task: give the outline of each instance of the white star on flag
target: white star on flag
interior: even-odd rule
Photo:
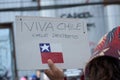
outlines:
[[[50,46],[45,44],[44,43],[43,46],[40,47],[43,49],[41,49],[43,53],[46,49],[49,53],[51,51],[48,49]]]

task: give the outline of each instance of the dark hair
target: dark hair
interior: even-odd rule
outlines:
[[[85,74],[86,72],[85,77],[89,80],[120,80],[120,60],[119,59],[108,56],[100,56],[98,57],[97,57],[90,61],[86,66],[86,71]]]

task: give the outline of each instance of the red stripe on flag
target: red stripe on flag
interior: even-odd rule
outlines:
[[[42,54],[41,52],[42,62],[43,64],[47,63],[47,60],[50,59],[55,63],[64,63],[63,58],[63,56],[61,52],[43,52]]]

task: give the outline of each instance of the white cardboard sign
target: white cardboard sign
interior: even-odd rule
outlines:
[[[90,50],[88,45],[87,32],[86,25],[85,21],[78,19],[70,19],[52,18],[48,18],[28,16],[17,16],[16,19],[16,26],[14,30],[15,32],[15,39],[16,57],[17,69],[20,70],[29,70],[42,69],[46,69],[48,68],[47,61],[48,59],[52,59],[55,64],[61,68],[66,69],[72,69],[83,68],[88,60],[90,55]]]

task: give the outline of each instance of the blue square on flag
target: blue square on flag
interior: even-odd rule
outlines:
[[[64,63],[63,58],[62,48],[60,44],[58,43],[54,44],[46,43],[40,43],[39,46],[40,47],[41,59],[43,64],[48,62],[46,61],[49,59],[50,59],[55,63]]]
[[[50,45],[50,43],[41,43],[39,44],[41,53],[46,52],[51,52]]]

